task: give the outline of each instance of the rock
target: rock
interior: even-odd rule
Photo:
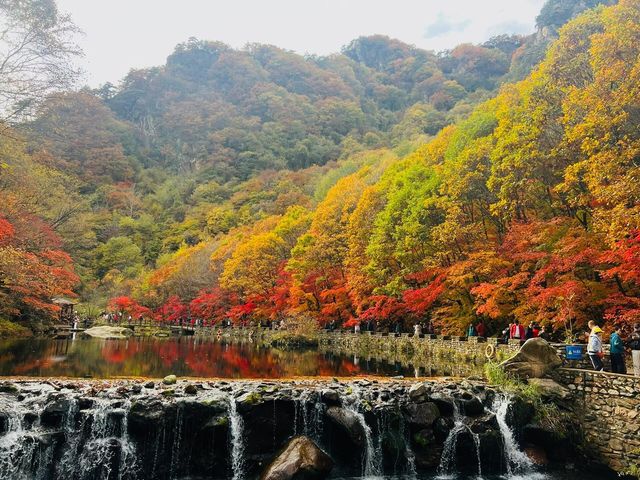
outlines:
[[[236,399],[237,405],[239,412],[243,413],[251,409],[251,408],[264,402],[262,395],[256,391],[252,391],[250,392],[246,392],[242,394]]]
[[[410,399],[417,403],[424,402],[428,394],[428,391],[424,383],[419,383],[411,386],[408,393]]]
[[[150,426],[159,425],[165,416],[165,410],[162,402],[156,399],[144,399],[146,400],[133,402],[128,413],[128,426],[130,433],[142,432],[146,435],[150,427]]]
[[[538,337],[527,340],[520,349],[514,356],[500,364],[506,371],[514,374],[521,378],[541,378],[548,374],[552,370],[561,366],[562,362],[555,349],[543,339]]]
[[[310,439],[304,436],[300,436],[292,439],[261,476],[261,480],[313,480],[325,478],[333,467],[333,460]]]
[[[450,431],[454,426],[454,420],[450,417],[448,418],[444,417],[440,417],[434,422],[433,429],[434,433],[437,439],[442,442],[446,439]]]
[[[176,375],[168,375],[164,377],[162,381],[164,385],[171,385],[176,384],[177,380],[177,379]]]
[[[321,393],[322,398],[325,403],[333,405],[339,405],[340,401],[340,398],[338,392],[334,390],[330,389],[324,389]]]
[[[537,386],[541,393],[543,397],[551,399],[558,399],[563,400],[567,398],[570,394],[569,390],[551,379],[545,378],[530,378],[527,383]]]
[[[549,461],[546,453],[544,449],[534,446],[528,446],[524,448],[524,452],[535,465],[541,466],[545,466],[549,464]]]
[[[533,418],[535,414],[535,407],[530,401],[520,396],[514,396],[511,400],[508,406],[506,418],[506,421],[510,428],[514,430],[520,437],[523,427],[529,423]]]
[[[81,333],[81,336],[88,337],[106,339],[125,339],[133,335],[134,332],[130,329],[125,327],[113,326],[97,326],[88,329]]]
[[[450,416],[454,414],[454,401],[452,397],[440,393],[436,393],[431,396],[430,400],[435,403],[439,410],[442,416]]]
[[[480,415],[484,413],[484,407],[481,401],[477,397],[471,396],[468,398],[464,398],[458,400],[460,407],[462,413],[467,416],[475,416]]]
[[[54,400],[46,405],[40,416],[40,421],[43,426],[57,428],[63,424],[67,411],[69,410],[70,404],[69,400],[65,398],[60,398]]]
[[[331,406],[325,411],[328,418],[345,432],[354,444],[361,447],[364,446],[366,436],[364,428],[355,413],[342,407]]]
[[[18,389],[13,383],[7,382],[8,383],[1,384],[0,387],[0,393],[9,393],[14,394],[18,393]]]
[[[155,388],[155,383],[152,381],[150,381],[144,384],[144,388],[151,389]]]
[[[417,404],[410,404],[406,407],[407,419],[410,424],[420,427],[431,427],[436,420],[440,417],[440,412],[435,403],[428,402]]]
[[[196,395],[198,391],[197,387],[193,384],[188,384],[184,389],[184,393],[188,395]]]
[[[486,433],[488,431],[495,431],[499,430],[499,426],[496,417],[494,413],[489,412],[477,417],[476,417],[469,422],[469,427],[473,433],[480,434]]]

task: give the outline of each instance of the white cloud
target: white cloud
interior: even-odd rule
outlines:
[[[472,20],[467,19],[456,21],[446,16],[441,12],[439,12],[436,20],[425,28],[424,38],[429,39],[436,38],[452,32],[463,32],[470,24]]]

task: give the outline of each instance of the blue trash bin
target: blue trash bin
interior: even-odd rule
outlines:
[[[566,359],[569,360],[582,360],[583,356],[583,350],[582,345],[566,345],[565,349]]]

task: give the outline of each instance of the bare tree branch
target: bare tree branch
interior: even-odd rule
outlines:
[[[80,70],[72,62],[83,53],[75,42],[75,37],[81,33],[68,15],[59,14],[54,0],[0,0],[0,120],[9,123],[23,120],[33,114],[38,105],[53,92],[67,90],[73,86],[80,75]]]

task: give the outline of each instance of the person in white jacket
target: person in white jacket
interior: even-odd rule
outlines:
[[[589,341],[587,347],[587,352],[592,363],[593,367],[596,371],[604,371],[604,364],[602,360],[603,354],[602,331],[600,327],[594,325],[589,336]]]

